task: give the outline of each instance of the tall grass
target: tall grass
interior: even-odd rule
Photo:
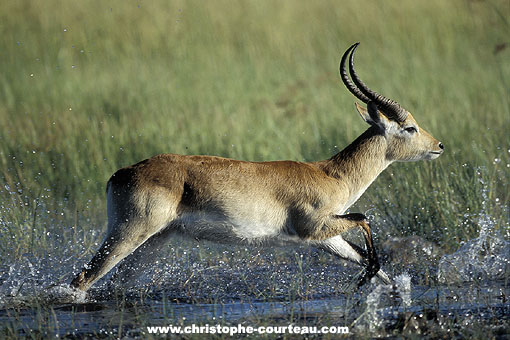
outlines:
[[[1,224],[0,251],[12,257],[53,247],[55,233],[66,239],[77,239],[104,227],[104,185],[114,170],[159,153],[210,154],[255,161],[285,159],[310,161],[327,158],[344,147],[367,127],[354,110],[354,99],[339,81],[337,66],[342,52],[355,41],[362,42],[357,54],[357,69],[367,84],[411,110],[422,126],[443,142],[447,152],[433,163],[395,164],[380,177],[353,211],[376,207],[379,237],[417,233],[455,250],[459,242],[477,234],[477,224],[463,225],[466,214],[489,213],[504,227],[508,226],[510,155],[510,9],[507,1],[432,0],[425,2],[410,1],[274,1],[230,2],[226,1],[76,2],[5,0],[0,13],[0,220]]]

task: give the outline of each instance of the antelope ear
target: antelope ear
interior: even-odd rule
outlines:
[[[371,125],[376,125],[379,123],[380,119],[379,114],[378,116],[377,110],[368,110],[364,107],[357,103],[355,103],[356,108],[359,113],[365,122],[366,122]],[[369,104],[373,103],[369,102]],[[370,105],[368,105],[371,109]]]
[[[355,103],[357,110],[361,116],[368,124],[377,126],[384,130],[388,127],[389,121],[378,109],[375,103],[369,102],[366,109],[357,103]]]

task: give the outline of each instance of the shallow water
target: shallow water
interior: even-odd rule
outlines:
[[[306,247],[288,248],[255,248],[251,249],[177,240],[159,254],[153,266],[140,272],[136,279],[123,284],[113,284],[109,281],[111,274],[96,284],[87,294],[71,290],[67,284],[88,258],[77,259],[64,247],[60,256],[38,257],[27,255],[17,262],[3,265],[0,277],[0,324],[6,335],[13,337],[35,336],[84,337],[146,337],[148,326],[206,324],[268,326],[288,325],[317,326],[347,326],[355,336],[390,336],[406,334],[419,334],[424,336],[491,337],[500,338],[510,333],[510,242],[495,230],[492,219],[479,215],[480,235],[460,246],[456,252],[435,258],[429,244],[417,238],[401,239],[391,244],[423,252],[417,263],[410,263],[383,252],[380,258],[386,258],[383,268],[394,278],[394,286],[386,286],[376,279],[359,290],[352,285],[361,269],[314,249]]]
[[[493,281],[481,286],[477,284],[464,284],[460,286],[438,286],[433,288],[424,286],[408,286],[407,297],[403,287],[392,287],[373,284],[363,292],[343,293],[277,301],[270,298],[266,301],[250,298],[216,302],[182,301],[164,289],[152,291],[146,295],[132,292],[122,298],[110,296],[106,297],[97,289],[82,302],[62,303],[58,301],[71,292],[61,288],[52,301],[45,301],[51,304],[51,308],[22,306],[0,310],[0,322],[8,324],[20,335],[29,335],[35,330],[51,335],[66,336],[118,335],[143,336],[146,332],[146,326],[156,326],[200,324],[217,324],[235,325],[239,323],[253,325],[329,325],[348,326],[354,334],[385,335],[406,333],[430,335],[448,333],[452,330],[470,333],[470,328],[485,327],[490,332],[501,335],[509,332],[510,298],[510,287],[507,282]],[[225,284],[220,280],[214,284]],[[82,297],[74,297],[79,301]]]

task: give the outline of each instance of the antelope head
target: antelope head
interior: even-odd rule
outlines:
[[[430,135],[427,131],[419,127],[416,121],[411,114],[396,102],[381,95],[367,87],[358,76],[354,68],[354,57],[355,51],[359,43],[354,43],[344,54],[340,63],[340,74],[344,83],[351,93],[367,105],[367,109],[356,103],[356,108],[364,120],[373,127],[374,131],[384,136],[387,144],[386,153],[386,159],[389,161],[406,161],[429,160],[439,157],[443,152],[444,148],[443,144]],[[349,55],[349,71],[352,81],[348,78],[346,67],[346,60]]]

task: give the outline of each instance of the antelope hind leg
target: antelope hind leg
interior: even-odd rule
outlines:
[[[134,251],[148,239],[155,234],[161,229],[151,223],[145,219],[136,219],[126,221],[110,228],[110,232],[101,246],[93,258],[75,278],[71,283],[71,287],[86,291],[98,280],[106,274],[123,259]]]
[[[113,236],[109,235],[105,240],[95,255],[79,274],[74,278],[70,285],[75,288],[85,291],[89,289],[94,283],[110,271],[115,265],[132,252],[144,242],[147,239],[141,235],[133,238],[125,235],[114,234]]]
[[[110,284],[127,283],[144,270],[152,265],[158,257],[158,253],[168,241],[168,240],[174,231],[170,226],[160,232],[152,236],[140,246],[132,253],[125,258],[119,265],[117,270],[110,280]]]

